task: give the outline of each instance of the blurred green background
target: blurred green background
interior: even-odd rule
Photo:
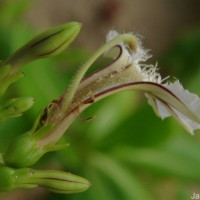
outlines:
[[[26,66],[23,70],[26,74],[25,78],[9,88],[2,102],[12,97],[27,96],[33,96],[36,100],[35,106],[22,117],[8,120],[0,124],[0,151],[4,152],[11,140],[16,136],[30,129],[37,114],[42,109],[52,100],[59,97],[66,89],[77,68],[104,42],[106,33],[113,28],[122,32],[127,31],[134,31],[145,36],[144,42],[146,47],[151,49],[155,56],[151,60],[154,64],[157,60],[163,76],[168,75],[175,76],[191,91],[200,94],[200,2],[196,0],[149,0],[127,0],[123,1],[117,0],[99,0],[95,1],[89,0],[44,0],[40,1],[14,0],[0,0],[0,59],[4,60],[19,47],[41,31],[51,26],[70,21],[79,21],[83,23],[83,28],[77,39],[63,54],[51,59],[36,61]],[[92,122],[86,123],[77,119],[61,140],[71,143],[68,149],[44,156],[35,167],[39,169],[59,169],[71,172],[87,178],[92,182],[92,186],[88,191],[79,194],[63,195],[51,193],[41,187],[33,190],[19,190],[6,194],[0,194],[0,200],[51,200],[55,199],[66,200],[188,200],[194,192],[200,194],[200,135],[191,136],[171,118],[163,121],[156,117],[143,95],[143,94],[132,91],[117,94],[105,99],[83,112],[83,117],[97,116]],[[95,66],[102,66],[106,61],[98,61]]]

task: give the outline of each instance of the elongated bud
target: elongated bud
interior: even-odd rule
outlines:
[[[32,40],[22,47],[6,61],[6,64],[13,66],[11,67],[17,69],[21,66],[29,62],[37,59],[49,57],[57,55],[61,53],[75,38],[79,32],[81,27],[81,24],[77,22],[71,22],[53,28],[46,31],[37,36]]]
[[[61,193],[65,194],[82,192],[88,189],[91,185],[91,183],[86,179],[82,177],[69,173],[60,171],[52,170],[47,170],[43,171],[35,170],[34,177],[35,178],[37,178],[37,183],[35,180],[31,181],[31,183],[40,185],[40,186],[48,188],[48,190],[53,191],[51,192]]]
[[[64,194],[81,192],[87,190],[90,186],[91,185],[89,181],[84,178],[74,175],[70,173],[54,170],[36,170],[28,168],[26,168],[16,169],[5,166],[0,166],[0,175],[1,179],[0,184],[0,192],[5,192],[10,191],[17,188],[34,188],[38,186],[40,186],[44,187],[53,192],[60,193],[64,193]]]
[[[24,112],[31,108],[34,103],[34,99],[31,97],[20,97],[22,98],[17,98],[11,99],[1,108],[0,109],[0,121],[4,120],[8,118],[21,116],[23,112]]]

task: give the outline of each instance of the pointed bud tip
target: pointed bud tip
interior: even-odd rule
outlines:
[[[16,100],[13,106],[15,106],[17,108],[16,111],[17,113],[17,111],[21,113],[21,112],[25,112],[26,111],[32,107],[35,101],[33,97],[21,97],[17,99]]]
[[[10,64],[13,68],[17,68],[13,71],[17,71],[16,69],[25,64],[32,61],[37,59],[51,57],[59,54],[67,48],[73,41],[76,37],[78,33],[79,33],[82,26],[82,24],[78,22],[69,22],[52,28],[45,31],[34,38],[32,40],[22,47],[9,58],[6,62],[6,64]]]
[[[88,180],[84,178],[70,173],[64,172],[56,172],[54,171],[52,175],[53,175],[54,179],[56,178],[55,175],[57,175],[56,183],[53,179],[51,182],[52,183],[48,182],[48,186],[51,184],[52,187],[48,187],[48,189],[53,192],[67,194],[73,193],[77,193],[85,191],[91,186],[91,184]],[[41,185],[44,186],[45,188],[45,185]],[[61,174],[62,176],[62,177],[60,176]]]
[[[60,34],[63,33],[67,35],[65,37],[67,38],[71,36],[69,35],[73,35],[74,37],[79,33],[82,26],[82,24],[78,22],[68,22],[70,23],[66,23],[62,25],[57,27],[57,31],[59,32],[60,30]],[[56,28],[55,29],[56,31]]]

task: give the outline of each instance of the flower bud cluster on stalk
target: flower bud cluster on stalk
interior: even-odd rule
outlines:
[[[65,147],[69,144],[51,145],[44,147],[39,145],[38,143],[41,137],[48,133],[52,126],[50,125],[41,127],[39,133],[37,133],[37,129],[40,118],[40,114],[32,129],[26,133],[19,136],[12,142],[5,153],[0,155],[0,192],[7,192],[17,188],[34,188],[39,186],[44,187],[53,192],[66,194],[73,193],[82,192],[88,189],[91,185],[89,181],[79,176],[66,172],[54,170],[36,170],[26,167],[31,166],[37,162],[41,156],[45,154],[46,152],[58,150]],[[0,97],[4,95],[9,86],[24,77],[24,75],[20,70],[23,65],[40,58],[46,58],[60,54],[75,38],[79,32],[81,27],[81,24],[77,22],[70,22],[46,31],[39,35],[22,47],[4,62],[0,63]],[[0,106],[0,121],[2,121],[12,117],[19,117],[26,111],[31,108],[34,103],[34,99],[31,97],[22,97],[18,98],[9,99],[3,106]]]
[[[148,50],[144,49],[140,38],[131,33],[120,34],[115,31],[110,31],[107,36],[106,42],[82,65],[64,94],[58,99],[51,102],[37,118],[31,130],[17,137],[9,146],[7,150],[0,158],[2,165],[0,169],[0,176],[5,180],[5,184],[0,184],[0,191],[8,191],[15,188],[22,187],[34,187],[38,185],[46,187],[52,191],[60,193],[67,193],[84,191],[90,186],[89,182],[83,178],[63,172],[51,171],[39,171],[28,168],[38,162],[41,157],[48,152],[55,151],[66,148],[69,144],[57,144],[60,139],[80,113],[96,102],[110,95],[127,90],[134,90],[143,92],[156,114],[163,119],[172,115],[191,135],[195,130],[200,128],[200,100],[198,96],[184,89],[178,80],[170,82],[168,77],[162,78],[158,71],[157,66],[145,64],[146,60],[151,57]],[[52,29],[38,36],[21,48],[0,66],[0,96],[4,93],[9,85],[22,77],[20,70],[21,66],[36,59],[43,58],[56,55],[62,52],[74,39],[80,30],[81,24],[76,22],[72,22]],[[21,115],[25,111],[29,109],[33,103],[33,99],[29,98],[20,98],[11,100],[4,106],[0,107],[0,120]],[[118,49],[118,54],[113,57],[113,61],[108,65],[103,67],[89,75],[85,76],[86,72],[100,56],[105,55],[111,56],[113,48]]]

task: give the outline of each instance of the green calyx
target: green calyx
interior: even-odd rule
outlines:
[[[6,165],[14,167],[21,167],[30,166],[37,162],[39,159],[44,153],[44,149],[36,145],[36,141],[29,132],[19,136],[9,145],[8,149],[4,155],[3,156],[4,161]]]
[[[34,133],[30,131],[17,137],[9,146],[6,152],[3,156],[3,160],[6,165],[14,167],[26,167],[34,165],[45,153],[52,151],[56,151],[67,147],[69,145],[67,144],[48,144],[44,146],[40,145],[39,141],[54,127],[49,125],[50,126],[45,126],[40,128],[39,130]]]

